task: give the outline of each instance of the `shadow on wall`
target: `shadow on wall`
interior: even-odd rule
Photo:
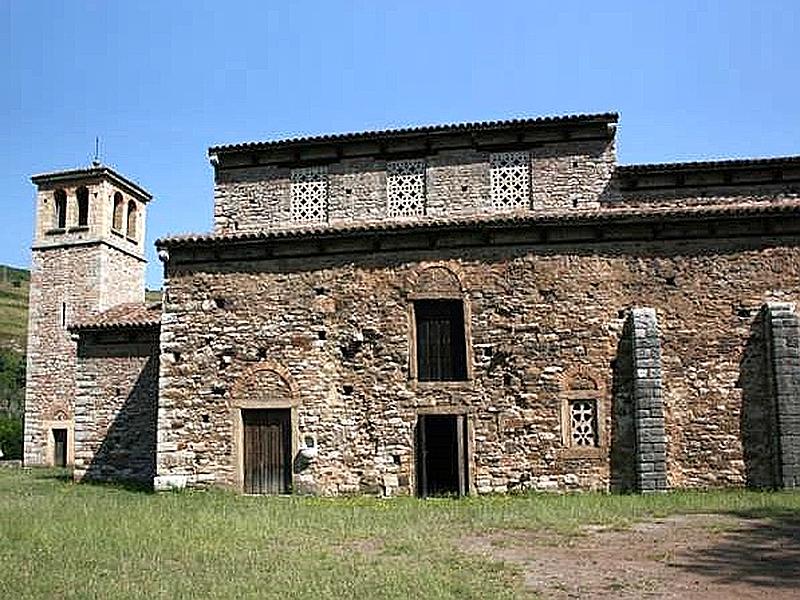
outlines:
[[[613,364],[610,452],[610,487],[612,491],[626,493],[636,491],[634,410],[633,377],[632,326],[630,316],[625,322],[617,347],[616,357]]]
[[[765,334],[765,314],[760,310],[751,324],[750,331],[739,368],[739,378],[736,385],[742,390],[742,408],[740,416],[740,428],[743,447],[745,465],[746,485],[751,488],[778,488],[776,442],[777,438],[775,409],[772,398],[767,349],[768,341]]]
[[[105,436],[97,449],[84,477],[85,482],[100,482],[127,483],[129,487],[137,489],[151,488],[156,468],[157,397],[158,367],[158,358],[151,355],[138,375],[133,386],[111,422]]]
[[[732,513],[743,520],[737,528],[725,534],[720,541],[711,547],[695,550],[673,562],[674,566],[689,572],[705,576],[723,584],[740,585],[744,583],[761,589],[763,593],[797,591],[797,575],[800,571],[800,518],[796,513],[788,512],[776,514],[772,511],[766,514],[750,513]]]

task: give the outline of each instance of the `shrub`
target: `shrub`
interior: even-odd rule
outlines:
[[[18,460],[22,458],[23,444],[23,424],[21,416],[9,416],[0,414],[0,450],[2,450],[4,460]]]

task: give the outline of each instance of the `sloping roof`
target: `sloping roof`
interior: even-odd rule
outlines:
[[[126,187],[136,194],[142,197],[143,200],[148,201],[152,199],[152,194],[146,190],[134,181],[124,176],[109,166],[97,164],[90,167],[58,171],[43,173],[31,176],[31,182],[37,185],[42,183],[59,182],[64,182],[79,179],[104,176],[116,181]]]
[[[370,141],[400,138],[410,136],[457,132],[484,131],[514,127],[526,127],[534,125],[549,125],[587,123],[617,123],[619,114],[613,111],[603,113],[583,114],[500,120],[445,124],[370,131],[289,138],[270,141],[255,141],[213,146],[208,149],[209,154],[264,149],[271,149],[288,146],[335,142]]]
[[[72,330],[102,330],[120,328],[131,328],[154,327],[160,325],[160,321],[162,309],[162,303],[125,303],[114,306],[94,316],[73,324],[68,328]]]
[[[549,211],[545,213],[512,213],[501,215],[480,215],[438,219],[399,221],[382,221],[351,224],[306,226],[297,228],[223,234],[208,233],[202,234],[185,234],[162,238],[156,241],[157,247],[173,247],[212,244],[222,244],[299,239],[342,237],[365,233],[397,233],[414,230],[427,231],[466,228],[518,227],[570,223],[616,223],[684,219],[704,219],[729,216],[743,216],[785,214],[800,215],[800,200],[791,200],[778,203],[766,201],[745,203],[709,204],[687,207],[657,207],[611,208]]]
[[[739,168],[800,166],[800,156],[784,156],[782,157],[756,158],[699,161],[621,165],[616,168],[616,172],[621,175],[667,173],[700,170],[734,169]]]

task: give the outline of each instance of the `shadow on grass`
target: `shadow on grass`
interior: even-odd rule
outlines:
[[[736,529],[727,532],[713,545],[687,552],[675,564],[678,568],[727,584],[747,584],[767,590],[797,589],[800,570],[800,513],[793,511],[782,511],[773,509],[727,513],[742,519]]]
[[[149,495],[155,494],[152,485],[136,480],[99,481],[85,480],[79,484],[94,488],[122,490],[137,493]]]
[[[30,472],[35,479],[44,480],[54,480],[64,483],[72,481],[72,473],[71,469],[63,468],[41,467],[24,467],[24,470]]]
[[[115,489],[139,493],[152,494],[154,493],[152,486],[147,483],[135,480],[101,481],[83,480],[79,485],[92,488]],[[62,483],[73,483],[73,477],[72,470],[67,468],[43,468],[38,467],[28,469],[34,478],[43,481],[56,481]]]

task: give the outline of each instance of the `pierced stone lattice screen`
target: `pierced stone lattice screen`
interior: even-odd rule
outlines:
[[[512,209],[526,208],[530,207],[530,177],[529,156],[528,152],[503,152],[490,154],[491,192],[492,206],[494,210],[500,211]]]
[[[426,164],[425,160],[402,160],[387,163],[387,200],[388,216],[393,217],[408,217],[425,215],[425,184]]]
[[[570,402],[570,417],[572,446],[593,447],[597,445],[597,432],[596,405],[594,400],[578,400]]]
[[[323,166],[292,169],[291,174],[291,211],[293,222],[326,222],[328,217],[328,192],[327,167]]]

